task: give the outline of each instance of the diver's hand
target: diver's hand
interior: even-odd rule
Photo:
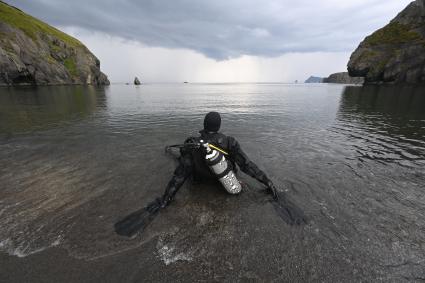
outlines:
[[[267,192],[271,194],[272,195],[274,200],[278,200],[279,198],[276,187],[274,185],[270,180],[267,184]]]

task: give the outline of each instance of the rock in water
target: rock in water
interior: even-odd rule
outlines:
[[[83,44],[76,39],[48,25],[12,6],[0,1],[0,86],[17,85],[49,85],[82,84],[104,85],[109,84],[107,76],[100,71],[100,62]]]
[[[136,76],[134,80],[134,85],[141,85],[141,82],[140,81]]]
[[[364,82],[364,78],[360,77],[351,77],[348,72],[343,72],[339,73],[331,74],[328,78],[324,78],[323,81],[323,83],[327,83],[344,84],[363,84]]]
[[[348,64],[348,70],[351,76],[360,76],[365,77],[366,83],[425,83],[425,0],[416,0],[408,5],[401,13],[386,26],[366,38],[352,55]]]
[[[323,78],[319,77],[311,76],[303,83],[321,83],[323,82]]]

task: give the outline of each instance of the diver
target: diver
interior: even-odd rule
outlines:
[[[281,192],[279,197],[277,189],[267,175],[254,164],[243,151],[235,138],[220,133],[221,119],[220,114],[216,112],[209,112],[204,119],[204,129],[199,132],[200,137],[188,137],[183,145],[175,145],[167,147],[166,150],[175,147],[180,149],[180,154],[178,158],[178,165],[162,196],[157,198],[145,207],[134,212],[115,224],[115,230],[117,234],[130,237],[135,235],[139,231],[144,229],[154,218],[160,210],[166,207],[171,203],[179,189],[190,176],[196,181],[220,181],[226,191],[230,194],[239,194],[243,188],[236,177],[237,165],[241,171],[254,178],[264,185],[267,193],[273,195],[273,205],[278,215],[287,223],[291,225],[299,225],[307,221],[302,211]]]
[[[239,194],[242,187],[238,184],[233,172],[237,171],[236,164],[241,171],[257,180],[261,183],[266,186],[266,191],[272,195],[274,199],[278,199],[277,189],[267,175],[254,164],[242,150],[237,140],[231,136],[227,136],[219,132],[221,124],[221,117],[219,113],[215,112],[209,112],[204,119],[204,129],[199,132],[201,136],[187,138],[184,144],[180,149],[180,156],[178,159],[179,164],[166,188],[164,195],[158,200],[160,205],[164,207],[170,204],[179,189],[190,176],[193,176],[194,180],[198,181],[217,180],[223,178],[232,179],[230,186],[227,186],[226,182],[222,183],[227,192],[231,194]],[[223,176],[217,175],[211,167],[211,163],[206,160],[207,151],[210,146],[217,154],[217,163],[224,157],[218,156],[221,152],[224,156],[225,169],[221,172]],[[192,146],[199,144],[201,146]]]

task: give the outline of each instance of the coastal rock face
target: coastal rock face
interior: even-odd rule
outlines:
[[[416,0],[410,4],[394,19],[386,26],[366,38],[352,55],[348,64],[348,70],[351,76],[358,76],[365,77],[366,83],[425,83],[425,0]]]
[[[311,76],[303,83],[321,83],[323,82],[323,78],[319,77]]]
[[[49,85],[72,84],[85,84],[102,85],[109,84],[107,76],[100,71],[100,62],[83,44],[76,39],[24,13],[18,9],[0,1],[0,86],[19,85]]]
[[[336,73],[331,75],[327,78],[323,79],[323,83],[327,83],[346,84],[363,84],[364,82],[364,78],[360,77],[351,77],[348,72],[343,72],[339,73]]]

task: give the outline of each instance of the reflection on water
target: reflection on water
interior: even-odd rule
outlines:
[[[400,164],[415,167],[423,165],[425,154],[425,88],[410,86],[401,87],[383,86],[366,86],[364,87],[347,87],[342,95],[335,130],[348,135],[350,145],[355,147],[361,161],[366,158],[378,161],[392,161]]]
[[[340,110],[342,112],[363,112],[365,115],[370,114],[379,114],[387,117],[390,119],[396,119],[399,121],[406,121],[406,119],[415,120],[421,120],[425,119],[425,114],[424,110],[425,102],[425,87],[417,86],[371,86],[357,87],[347,86],[342,96]],[[366,115],[364,119],[368,119]],[[398,124],[402,126],[402,122]]]
[[[80,119],[89,115],[95,110],[99,103],[105,103],[104,99],[105,95],[103,88],[75,86],[60,86],[52,87],[4,88],[0,89],[0,134],[10,134],[16,132],[21,132],[57,126],[59,124],[74,119]]]
[[[93,260],[119,254],[149,243],[161,253],[169,251],[167,257],[191,259],[182,263],[194,274],[202,274],[202,266],[223,267],[221,258],[226,258],[236,270],[248,270],[258,278],[283,279],[275,281],[295,281],[281,276],[283,266],[297,267],[296,273],[305,275],[302,281],[372,281],[378,277],[385,281],[418,277],[425,268],[424,248],[425,238],[425,90],[413,87],[347,87],[334,85],[229,84],[172,84],[168,85],[144,85],[140,87],[113,85],[108,88],[63,87],[12,89],[0,89],[0,249],[14,255],[25,256],[52,246],[63,248],[73,257]],[[202,126],[203,114],[213,110],[223,113],[222,131],[237,138],[245,151],[275,182],[281,190],[286,190],[305,211],[311,222],[299,230],[282,223],[262,192],[262,186],[245,176],[239,176],[250,187],[240,197],[230,198],[213,186],[188,183],[178,194],[175,203],[161,214],[144,234],[133,240],[122,239],[113,232],[113,224],[162,193],[174,169],[174,161],[164,154],[164,145],[183,142],[188,135],[195,135]],[[148,258],[153,255],[141,249],[140,258]],[[270,254],[280,255],[271,260]]]

